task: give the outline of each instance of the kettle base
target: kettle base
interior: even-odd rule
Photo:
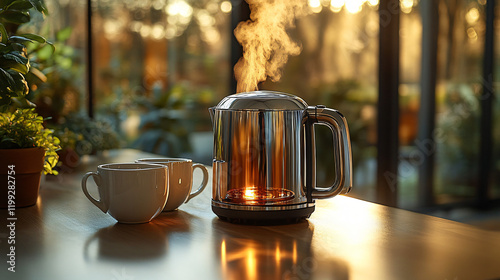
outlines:
[[[212,210],[220,219],[231,223],[253,225],[277,225],[298,223],[310,217],[310,216],[316,210],[314,205],[309,207],[297,209],[288,209],[273,211],[238,210],[223,208],[212,204]]]

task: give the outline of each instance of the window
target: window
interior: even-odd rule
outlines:
[[[499,48],[494,48],[494,55],[488,52],[488,46],[499,45],[499,7],[494,8],[495,1],[477,0],[431,1],[401,0],[397,9],[387,10],[386,5],[395,1],[319,1],[307,1],[307,13],[295,20],[295,27],[288,30],[290,37],[302,47],[300,55],[289,57],[280,81],[260,83],[260,89],[276,90],[299,95],[311,105],[322,104],[341,111],[349,122],[353,151],[354,187],[350,195],[367,200],[385,203],[382,198],[388,196],[398,203],[387,203],[410,209],[441,205],[457,205],[490,201],[500,198],[500,127],[500,105],[498,99],[492,98],[493,113],[491,121],[485,108],[490,100],[482,101],[483,92],[497,88],[500,74]],[[211,165],[211,125],[207,109],[234,91],[233,66],[242,53],[232,33],[235,25],[249,17],[248,5],[243,1],[206,0],[202,1],[180,0],[117,1],[93,0],[91,14],[92,30],[91,35],[93,112],[97,118],[106,119],[121,136],[123,146],[171,156],[186,156]],[[43,25],[49,37],[58,38],[68,49],[57,56],[67,68],[61,71],[66,87],[61,93],[41,94],[40,105],[46,103],[64,114],[87,109],[86,57],[87,51],[87,19],[82,11],[87,8],[86,3],[63,0],[46,0],[51,14]],[[318,185],[326,185],[332,181],[329,131],[320,128],[317,132],[318,152]],[[393,88],[386,99],[381,98],[381,84]],[[385,71],[387,64],[397,60],[399,71]],[[392,121],[382,129],[377,120],[385,116]],[[395,175],[392,190],[383,172]],[[392,170],[380,170],[380,163],[385,161]],[[491,166],[483,160],[485,153],[491,155]],[[70,35],[57,33],[69,26],[71,31]],[[490,132],[492,141],[491,151],[486,140]],[[492,64],[494,77],[486,66],[489,60]],[[396,147],[379,139],[393,139]],[[392,54],[381,51],[381,45],[385,49],[397,51]],[[63,107],[56,107],[58,100],[65,100]],[[60,86],[61,82],[50,82],[50,87]],[[489,178],[487,182],[480,181],[482,174]],[[390,103],[397,101],[397,111]],[[397,121],[390,115],[397,114]]]

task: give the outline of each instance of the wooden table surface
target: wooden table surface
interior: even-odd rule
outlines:
[[[210,209],[211,182],[202,194],[173,212],[165,212],[147,224],[133,225],[119,224],[111,217],[103,213],[86,198],[81,190],[80,181],[85,171],[95,171],[97,164],[108,162],[129,162],[149,155],[133,150],[110,151],[109,156],[93,157],[71,173],[65,173],[42,183],[39,199],[36,206],[16,209],[15,248],[16,261],[15,274],[8,271],[7,256],[9,248],[6,210],[0,209],[2,223],[0,239],[2,260],[0,279],[109,279],[113,280],[168,279],[435,279],[443,280],[494,279],[500,278],[500,233],[486,231],[452,221],[379,205],[343,196],[316,201],[316,210],[309,220],[298,224],[275,226],[249,226],[232,224],[219,220]],[[197,174],[195,181],[201,180]]]

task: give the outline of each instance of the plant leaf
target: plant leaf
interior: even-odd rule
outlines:
[[[26,23],[30,21],[30,15],[28,11],[27,11],[7,10],[2,13],[2,17],[8,22],[20,25]]]
[[[43,0],[28,0],[33,6],[35,9],[44,15],[48,15],[48,11]]]
[[[23,97],[14,97],[13,96],[12,101],[16,104],[17,108],[35,108],[36,106],[37,105]]]
[[[33,43],[33,40],[30,39],[22,36],[10,36],[9,39],[10,41],[15,42],[23,42],[21,43],[29,42]]]
[[[13,69],[23,74],[27,74],[29,70],[29,60],[21,55],[14,52],[9,53],[5,54],[1,56],[4,59],[0,60],[0,66],[3,68]]]
[[[6,71],[4,69],[0,68],[0,76],[2,81],[7,81],[8,87],[12,87],[15,86],[15,82],[11,75]]]
[[[7,11],[7,9],[16,10],[28,10],[32,8],[33,8],[33,6],[29,1],[21,0],[16,0],[9,4],[6,8]]]
[[[45,43],[48,41],[43,37],[35,34],[27,33],[25,34],[20,35],[20,37],[23,37],[33,41],[35,41],[39,43]]]
[[[20,73],[13,70],[11,70],[7,72],[9,72],[14,80],[15,85],[14,85],[12,89],[16,94],[16,95],[21,97],[27,94],[28,94],[28,86],[26,81],[23,75]]]
[[[1,41],[3,44],[7,43],[7,42],[9,38],[6,30],[3,24],[0,23],[0,29]]]
[[[12,42],[10,43],[9,43],[12,50],[22,53],[26,54],[26,46],[20,43]]]
[[[4,8],[11,4],[11,3],[15,1],[13,0],[0,0],[0,7]]]

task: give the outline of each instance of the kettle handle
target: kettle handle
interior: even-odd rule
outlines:
[[[307,164],[311,168],[306,176],[310,176],[309,184],[313,187],[308,192],[312,198],[328,198],[340,194],[344,194],[349,192],[352,186],[352,161],[350,140],[348,126],[345,117],[339,112],[321,105],[307,107],[306,119],[306,135],[310,134],[305,140],[311,143],[306,143],[306,146],[311,147],[308,152],[312,154],[308,157]],[[314,141],[314,124],[321,124],[329,127],[333,135],[334,157],[334,161],[336,169],[336,177],[334,182],[330,187],[324,188],[316,188],[316,180],[315,155],[316,151]]]

